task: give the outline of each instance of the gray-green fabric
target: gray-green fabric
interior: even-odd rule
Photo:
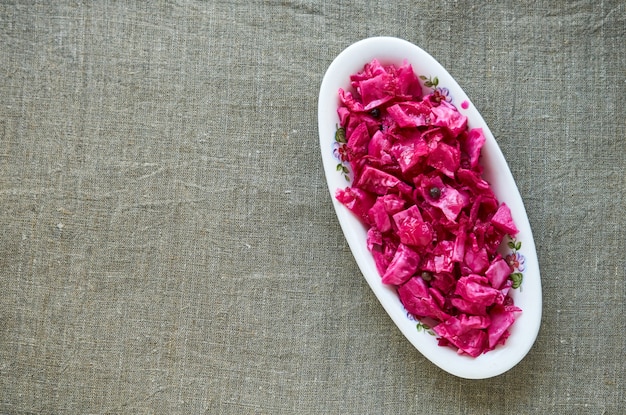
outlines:
[[[625,397],[626,155],[626,4],[622,1],[457,2],[390,1],[232,1],[210,2],[1,2],[0,13],[0,414],[510,414],[623,414]],[[352,42],[378,34],[403,38],[423,47],[442,63],[464,88],[492,129],[518,183],[536,239],[544,297],[542,327],[534,347],[521,363],[501,376],[485,380],[462,380],[430,364],[399,332],[362,278],[336,220],[322,169],[317,127],[317,96],[323,74],[334,57]]]

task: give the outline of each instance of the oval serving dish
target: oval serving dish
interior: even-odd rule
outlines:
[[[336,57],[327,70],[321,85],[318,106],[318,119],[322,159],[332,201],[343,232],[361,272],[383,307],[406,338],[429,360],[442,369],[458,377],[470,379],[483,379],[499,375],[509,370],[522,360],[534,343],[540,327],[542,308],[542,297],[540,275],[534,241],[526,212],[519,192],[506,161],[495,139],[482,117],[461,88],[448,72],[429,54],[412,43],[393,37],[375,37],[362,40],[348,47]],[[515,272],[522,280],[521,287],[510,291],[516,306],[523,309],[510,329],[510,335],[505,344],[475,358],[458,354],[453,348],[439,346],[435,336],[417,328],[417,321],[407,313],[400,301],[395,288],[382,283],[373,258],[366,246],[366,228],[352,213],[335,198],[336,190],[350,185],[343,170],[337,168],[338,162],[334,155],[335,135],[339,121],[337,110],[340,103],[338,92],[339,88],[350,89],[350,76],[362,70],[365,64],[375,59],[384,65],[393,64],[399,67],[405,60],[409,62],[418,76],[423,76],[422,80],[424,91],[439,86],[451,97],[453,105],[468,118],[468,128],[482,128],[486,141],[482,150],[481,163],[484,168],[483,176],[490,184],[499,201],[508,205],[519,232],[513,243],[503,247],[503,256],[512,255],[516,265]],[[435,77],[438,82],[431,84]]]

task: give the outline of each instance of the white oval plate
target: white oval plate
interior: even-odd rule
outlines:
[[[461,88],[448,72],[431,56],[420,48],[404,40],[388,37],[375,37],[362,40],[348,47],[336,57],[327,70],[321,85],[318,106],[318,118],[321,150],[324,168],[333,204],[341,227],[361,272],[378,299],[393,321],[410,342],[428,359],[443,370],[461,378],[480,379],[496,376],[510,369],[523,359],[533,345],[539,330],[542,311],[542,297],[540,275],[534,241],[524,205],[507,163],[494,137],[482,117]],[[339,119],[337,113],[339,103],[338,88],[350,89],[350,75],[362,70],[364,65],[376,58],[383,64],[401,65],[406,58],[418,76],[437,77],[439,87],[447,89],[456,108],[467,116],[469,128],[481,127],[487,140],[482,151],[481,163],[484,168],[484,177],[491,185],[498,199],[508,205],[519,232],[515,239],[521,243],[521,247],[517,252],[523,260],[520,270],[523,274],[523,281],[520,288],[511,291],[515,304],[523,310],[510,329],[510,335],[505,344],[475,358],[457,354],[453,348],[439,346],[435,337],[416,328],[416,321],[409,316],[399,300],[395,288],[382,284],[372,256],[366,247],[366,229],[352,213],[335,199],[335,190],[351,185],[337,168],[338,161],[333,155],[334,138]]]

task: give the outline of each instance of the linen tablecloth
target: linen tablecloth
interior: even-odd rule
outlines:
[[[0,7],[0,380],[0,414],[222,413],[227,414],[504,414],[533,413],[620,414],[624,412],[625,342],[626,124],[626,4],[622,1],[584,1],[484,2],[248,0],[181,2],[1,2]],[[429,362],[398,331],[363,279],[337,223],[323,174],[317,128],[317,98],[323,74],[335,56],[354,41],[380,35],[400,37],[421,46],[443,64],[467,92],[496,137],[521,191],[536,240],[544,298],[542,326],[534,347],[522,362],[501,376],[484,380],[464,380],[447,374]]]

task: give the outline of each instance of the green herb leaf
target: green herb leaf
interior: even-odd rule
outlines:
[[[515,250],[518,251],[520,250],[522,245],[521,241],[518,241],[515,245]]]
[[[439,82],[438,77],[435,76],[432,81],[433,86],[437,87],[435,86],[437,86]]]
[[[427,76],[421,75],[418,77],[422,80],[426,80],[429,78],[425,77]]]
[[[418,322],[418,323],[416,326],[418,332],[428,332],[430,331],[430,327],[424,323]]]
[[[345,129],[340,127],[341,128],[338,128],[335,134],[335,140],[340,143],[346,143],[347,141],[345,135]]]
[[[510,277],[513,283],[512,286],[513,289],[516,289],[520,287],[522,283],[523,279],[523,274],[519,272],[515,272],[510,275]]]
[[[515,248],[515,243],[513,241],[509,241],[507,244],[510,249],[514,250]]]

